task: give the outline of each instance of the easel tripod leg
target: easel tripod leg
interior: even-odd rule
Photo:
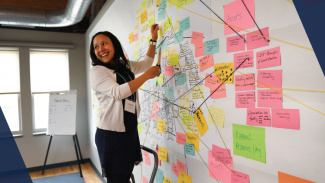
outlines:
[[[84,164],[84,163],[80,149],[80,147],[78,139],[77,134],[75,136],[77,144],[77,149],[78,147],[79,154],[82,164]]]
[[[80,163],[78,152],[77,147],[77,143],[75,138],[76,138],[74,134],[73,137],[73,138],[75,149],[78,162],[80,174],[81,177],[83,177]]]
[[[45,159],[42,171],[42,175],[44,175],[44,172],[45,168],[48,155],[51,143],[52,139],[52,137],[54,136],[50,135],[50,138],[48,147]]]

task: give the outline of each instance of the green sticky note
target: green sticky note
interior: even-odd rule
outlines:
[[[166,87],[165,92],[165,96],[168,98],[174,98],[174,87]]]
[[[265,130],[264,128],[256,127],[241,125],[233,124],[233,144],[234,154],[237,155],[245,157],[264,163],[266,163],[265,139]]]
[[[173,54],[175,55],[170,55],[169,58],[169,62],[170,66],[178,65],[179,63],[179,54]]]
[[[196,0],[187,0],[187,5],[188,5],[195,1]]]
[[[172,19],[170,16],[164,23],[164,32],[166,32],[172,25]]]
[[[188,120],[189,121],[193,121],[193,115],[185,114],[183,114],[182,119],[182,123],[183,125],[187,125]]]
[[[160,85],[164,83],[163,76],[163,74],[160,74],[157,78],[157,84]]]
[[[142,10],[148,9],[147,8],[147,0],[143,0],[145,1],[142,1]]]
[[[204,55],[212,54],[220,52],[219,51],[219,40],[217,37],[216,39],[208,41],[207,40],[204,44]]]
[[[179,31],[184,31],[190,28],[190,17],[188,17],[186,18],[182,20],[181,20],[179,24],[180,24],[179,27],[180,25]]]

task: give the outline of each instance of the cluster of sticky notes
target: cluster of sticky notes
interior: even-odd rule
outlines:
[[[210,95],[212,99],[221,98],[227,97],[226,96],[226,88],[225,84],[220,82],[220,79],[216,76],[206,73],[206,77],[205,79],[204,86],[208,87],[210,90]]]
[[[179,160],[177,160],[177,164],[176,165],[173,161],[172,166],[172,170],[174,174],[178,177],[179,177],[179,175],[180,171],[185,172],[186,172],[186,164]]]

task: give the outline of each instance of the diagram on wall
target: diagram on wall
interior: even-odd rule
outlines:
[[[125,47],[128,59],[138,61],[143,59],[149,46],[151,24],[158,23],[160,27],[156,52],[161,48],[161,75],[148,81],[139,89],[141,112],[138,125],[140,143],[158,152],[159,164],[155,182],[210,182],[237,183],[298,181],[307,182],[323,180],[324,176],[317,173],[321,165],[320,160],[325,151],[322,142],[315,140],[325,138],[321,130],[314,127],[324,127],[325,112],[324,85],[320,85],[315,81],[324,81],[320,67],[291,0],[153,0],[138,0],[134,20],[133,30],[128,33],[129,44]],[[136,181],[149,182],[154,162],[153,156],[143,151],[143,163],[135,168]],[[310,159],[306,152],[311,145],[316,150]],[[306,159],[302,164],[296,164],[299,159]]]

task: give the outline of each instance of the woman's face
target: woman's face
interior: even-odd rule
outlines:
[[[93,41],[93,45],[96,57],[102,62],[105,63],[110,63],[112,64],[114,62],[111,62],[114,56],[115,51],[114,47],[110,38],[102,34],[100,34],[96,36]]]

